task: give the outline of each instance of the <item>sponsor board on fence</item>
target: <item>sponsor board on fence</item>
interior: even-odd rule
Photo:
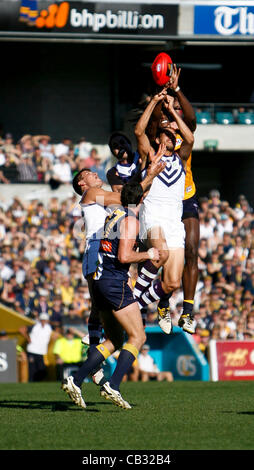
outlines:
[[[224,380],[254,380],[254,341],[249,340],[241,341],[231,340],[233,341],[221,341],[211,340],[209,346],[209,360],[210,364],[211,380],[215,381]]]
[[[134,39],[140,36],[146,38],[152,37],[177,36],[178,4],[167,5],[159,2],[149,3],[123,3],[119,2],[107,3],[93,1],[63,1],[23,0],[19,1],[15,0],[11,2],[4,0],[0,2],[0,36],[31,37],[49,38],[54,37],[72,38],[99,37],[125,37]]]

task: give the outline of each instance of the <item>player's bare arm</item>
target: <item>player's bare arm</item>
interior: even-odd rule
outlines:
[[[177,68],[176,64],[173,64],[173,71],[170,82],[169,83],[169,89],[173,90],[174,91],[176,95],[182,110],[184,117],[184,121],[188,126],[193,133],[196,129],[196,116],[195,111],[193,107],[189,101],[183,93],[179,86],[179,77],[181,72],[181,68]]]
[[[84,199],[83,197],[82,203],[87,204],[97,203],[106,207],[110,205],[119,204],[121,204],[120,198],[120,194],[119,192],[107,191],[101,188],[90,188],[86,193]]]
[[[153,97],[147,106],[145,110],[136,125],[135,130],[135,134],[137,141],[137,149],[142,160],[142,167],[145,167],[147,157],[150,150],[151,146],[149,139],[146,133],[146,130],[149,120],[156,105],[165,98],[167,92],[167,88],[165,86],[162,91],[155,95]]]
[[[190,129],[177,112],[174,108],[173,104],[174,102],[174,97],[167,95],[166,99],[165,100],[165,105],[168,111],[174,120],[176,122],[180,132],[183,139],[183,141],[181,147],[178,151],[178,154],[182,160],[186,161],[189,157],[190,153],[191,153],[194,142],[194,138],[193,134]]]
[[[139,224],[138,220],[131,216],[126,218],[121,222],[120,227],[120,239],[118,251],[118,258],[121,263],[136,263],[143,262],[149,259],[154,259],[152,260],[158,261],[160,257],[160,253],[156,248],[152,248],[145,252],[137,252],[133,249],[136,242],[136,238],[139,231]]]

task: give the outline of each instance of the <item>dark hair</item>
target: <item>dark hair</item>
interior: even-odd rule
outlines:
[[[164,134],[168,136],[172,141],[175,147],[176,142],[176,138],[175,136],[169,129],[158,127],[156,134],[156,137],[158,137],[162,134]]]
[[[82,195],[82,190],[79,184],[78,184],[81,178],[83,172],[86,171],[90,172],[91,170],[87,168],[83,168],[75,175],[73,179],[72,184],[74,190],[77,194]]]
[[[124,185],[122,190],[121,193],[121,202],[123,206],[123,207],[127,207],[129,205],[138,205],[140,202],[143,195],[143,190],[142,186],[138,183],[131,182]]]
[[[114,131],[110,136],[108,144],[112,153],[113,153],[114,148],[113,143],[119,142],[117,143],[123,143],[123,140],[129,144],[131,147],[131,142],[127,135],[122,132],[118,131]]]

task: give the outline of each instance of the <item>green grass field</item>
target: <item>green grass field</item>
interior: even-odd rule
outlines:
[[[99,388],[91,383],[83,385],[83,392],[87,405],[86,411],[76,407],[61,389],[59,383],[9,384],[0,384],[0,450],[8,450],[142,450],[254,450],[254,431],[254,382],[249,381],[235,382],[191,382],[177,381],[172,383],[159,382],[139,383],[124,383],[121,387],[122,394],[134,407],[130,410],[122,410],[99,396]]]

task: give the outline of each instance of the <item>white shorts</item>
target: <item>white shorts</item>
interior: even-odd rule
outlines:
[[[157,227],[163,230],[166,242],[169,249],[174,248],[184,248],[185,242],[185,228],[183,223],[181,219],[181,214],[173,218],[168,215],[168,209],[167,212],[167,217],[165,217],[165,210],[157,210],[157,213],[153,212],[149,210],[145,209],[140,215],[140,239],[145,243],[147,236],[147,232],[152,229],[154,229],[153,237],[154,235],[156,238],[156,232],[155,228]]]

